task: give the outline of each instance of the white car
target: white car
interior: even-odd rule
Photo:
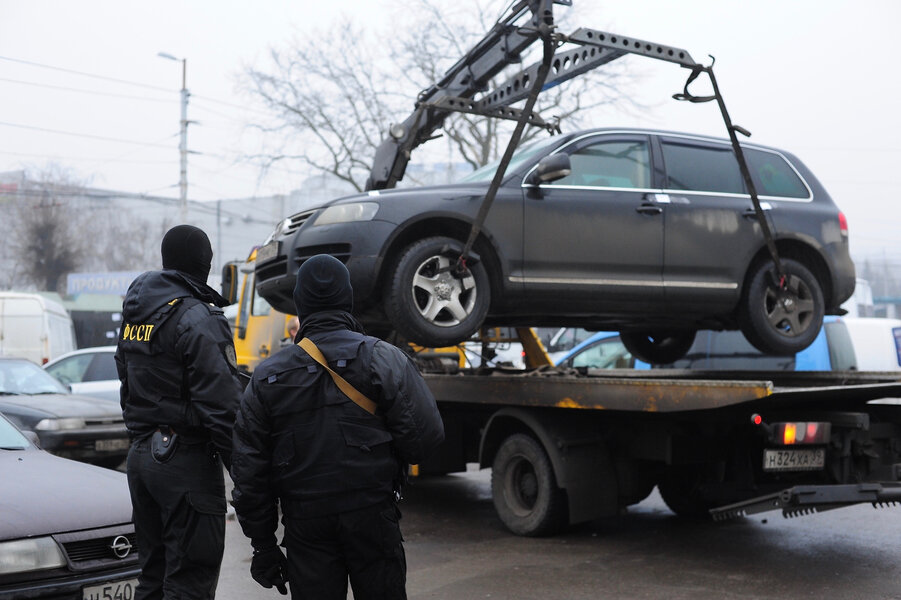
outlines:
[[[65,385],[70,386],[72,392],[76,394],[83,394],[118,402],[120,401],[120,384],[114,358],[116,346],[104,346],[76,350],[65,354],[47,363],[43,368],[49,373]]]

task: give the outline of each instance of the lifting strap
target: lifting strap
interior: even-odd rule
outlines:
[[[673,95],[673,99],[695,103],[703,103],[716,100],[727,129],[732,147],[743,179],[751,199],[756,218],[759,225],[770,256],[775,266],[777,279],[774,283],[778,289],[784,290],[787,283],[786,275],[779,255],[772,230],[759,200],[758,194],[749,170],[745,156],[737,137],[736,133],[740,133],[746,137],[750,137],[750,132],[739,125],[733,124],[726,108],[725,103],[713,72],[713,63],[715,59],[711,56],[712,62],[710,66],[704,67],[699,64],[692,68],[691,74],[686,82],[682,93]],[[689,92],[689,85],[703,72],[708,75],[713,89],[713,95],[705,96],[696,96]]]
[[[466,261],[482,227],[514,153],[520,141],[523,131],[531,116],[535,104],[550,71],[556,47],[556,42],[547,28],[540,28],[542,32],[543,46],[543,59],[533,84],[509,142],[507,146],[470,230],[468,238],[452,272],[461,277],[466,273],[467,269]]]
[[[374,415],[376,412],[377,404],[364,395],[337,373],[329,367],[323,355],[313,341],[306,337],[297,344],[304,350],[318,363],[326,369],[339,389],[356,404],[369,413]]]

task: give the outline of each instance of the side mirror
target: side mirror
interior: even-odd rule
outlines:
[[[232,262],[225,264],[222,270],[221,287],[221,295],[227,300],[229,304],[234,304],[237,300],[238,268],[237,263]]]
[[[558,153],[543,158],[529,176],[527,182],[529,185],[538,185],[563,178],[571,173],[571,164],[569,155],[564,153]]]

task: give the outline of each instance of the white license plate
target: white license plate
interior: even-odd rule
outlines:
[[[127,439],[106,439],[104,440],[95,440],[94,447],[96,451],[104,452],[124,450],[128,450],[131,442]]]
[[[83,592],[82,596],[83,600],[133,600],[138,583],[137,578],[113,582],[83,588]]]
[[[824,468],[825,462],[825,451],[822,447],[815,449],[798,449],[776,450],[768,449],[764,451],[763,471],[795,471],[820,470]]]
[[[256,256],[256,261],[258,264],[276,257],[279,251],[279,241],[273,241],[258,249]]]

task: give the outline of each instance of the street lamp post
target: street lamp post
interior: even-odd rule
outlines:
[[[181,223],[187,223],[187,128],[188,124],[187,113],[187,109],[189,93],[186,87],[186,58],[178,58],[167,53],[159,52],[157,56],[182,63],[182,86],[180,91],[181,103],[180,136],[179,148],[180,158],[180,176],[179,180],[180,196],[180,215]]]

